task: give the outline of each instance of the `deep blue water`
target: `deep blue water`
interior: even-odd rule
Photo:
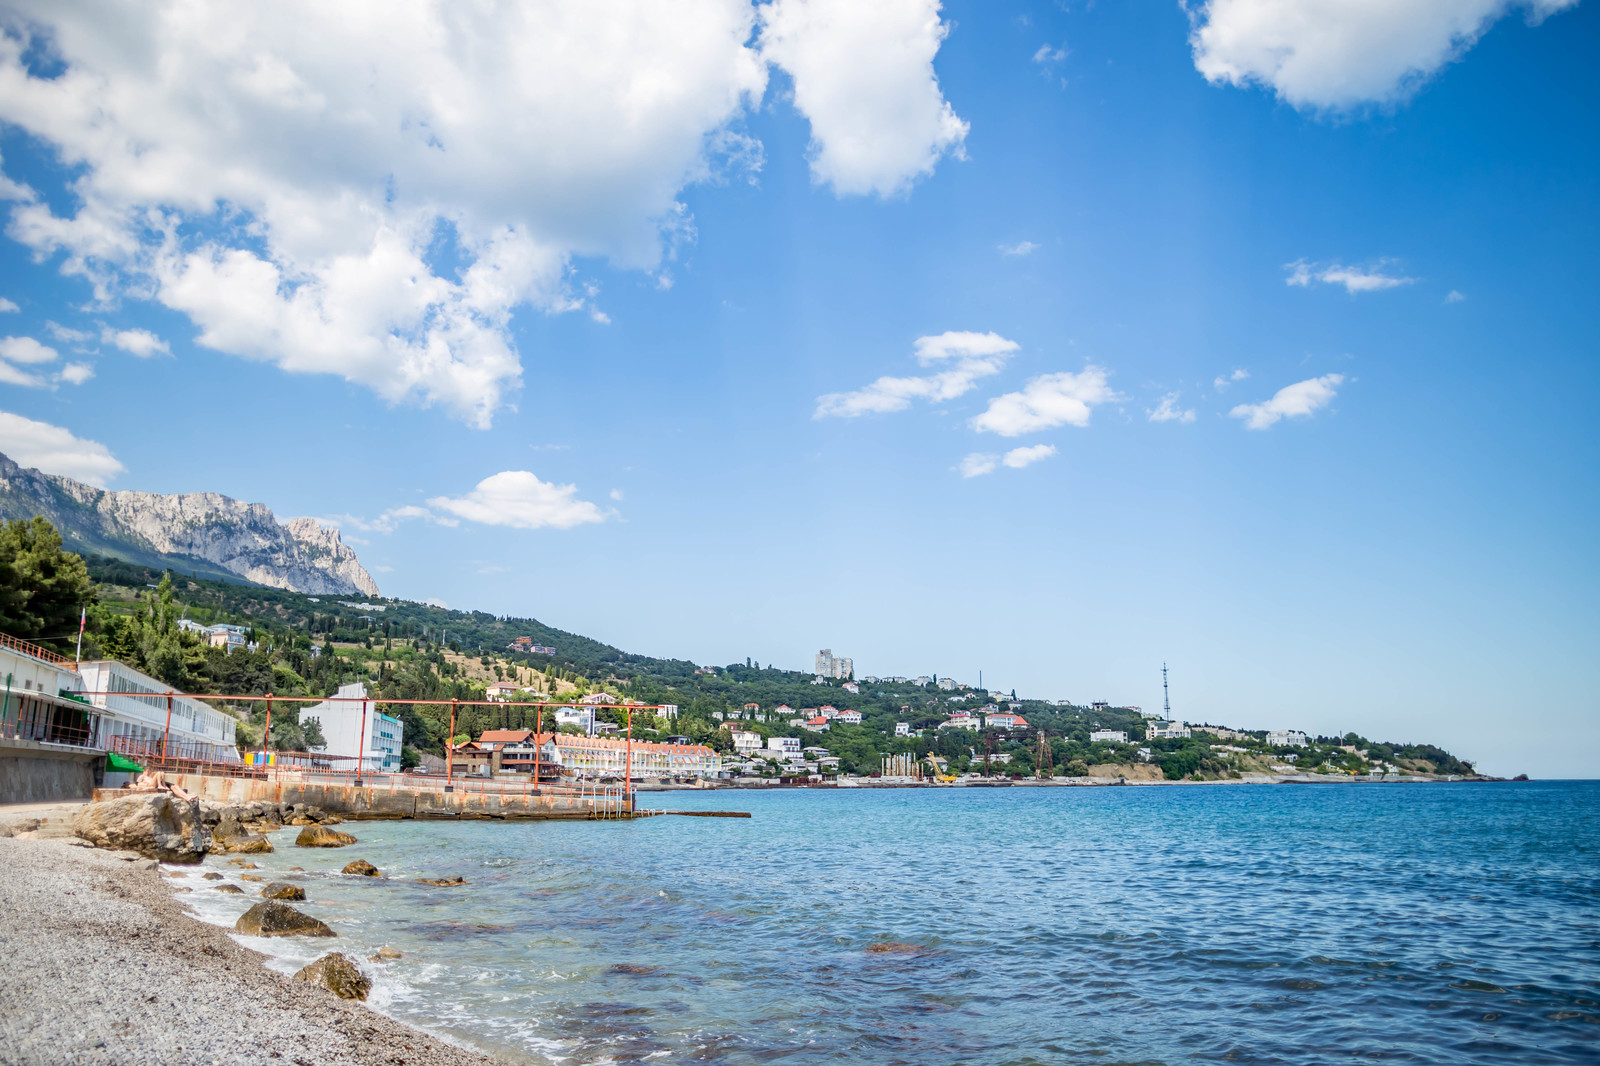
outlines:
[[[375,1005],[403,1019],[515,1061],[801,1063],[1321,1063],[1349,1057],[1446,1064],[1600,1062],[1600,783],[960,789],[642,794],[640,806],[752,811],[752,820],[663,817],[628,823],[354,823],[360,845],[328,853],[281,846],[258,873],[304,865],[314,912],[339,930],[346,952],[396,946],[406,958],[381,967]],[[189,880],[203,914],[229,923],[250,901],[210,893]],[[391,876],[377,882],[331,874],[353,857],[369,858]],[[255,941],[294,967],[327,947]],[[427,888],[405,878],[461,874],[467,888]]]

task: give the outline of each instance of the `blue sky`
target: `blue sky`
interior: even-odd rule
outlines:
[[[1189,720],[1436,741],[1496,772],[1591,776],[1600,750],[1592,672],[1597,650],[1596,459],[1597,17],[1592,3],[1405,0],[1362,14],[1319,3],[946,4],[685,0],[619,16],[628,5],[536,4],[522,21],[457,23],[420,1],[403,17],[305,32],[318,8],[237,27],[208,5],[171,6],[161,18],[62,15],[51,4],[8,5],[0,67],[0,155],[9,219],[0,254],[0,451],[119,489],[219,492],[339,523],[387,594],[538,618],[644,653],[803,667],[819,646],[853,656],[861,673],[942,673],[1046,697],[1160,703],[1160,663],[1172,665],[1174,711]]]

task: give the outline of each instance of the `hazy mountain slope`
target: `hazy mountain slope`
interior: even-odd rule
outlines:
[[[377,585],[336,529],[325,529],[309,518],[279,523],[270,508],[212,493],[162,494],[104,490],[68,478],[23,467],[0,454],[0,518],[27,518],[41,513],[60,529],[69,547],[202,576],[242,578],[261,585],[312,594],[380,594]]]

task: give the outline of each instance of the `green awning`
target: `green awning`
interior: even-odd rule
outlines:
[[[128,772],[137,773],[142,772],[144,768],[138,764],[115,752],[107,752],[107,772]]]

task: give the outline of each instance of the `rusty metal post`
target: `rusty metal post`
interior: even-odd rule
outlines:
[[[367,715],[368,701],[363,698],[361,711],[362,715],[358,745],[358,751],[355,783],[359,787],[361,782],[365,751],[364,744]]]
[[[169,690],[167,697],[167,707],[166,722],[164,730],[162,756],[164,762],[167,759],[170,734],[170,723],[173,706],[173,693]]]
[[[629,801],[628,805],[631,810],[631,784],[632,768],[631,753],[632,731],[632,710],[631,705],[627,710],[627,748],[624,795]]]
[[[534,732],[535,753],[533,782],[534,790],[534,796],[538,794],[540,775],[540,760],[542,744],[543,705],[539,704],[536,709],[536,728]]]
[[[269,691],[266,697],[266,719],[263,734],[261,753],[262,771],[266,774],[268,765],[268,751],[272,710],[272,695]]]
[[[453,759],[456,712],[457,699],[452,697],[451,706],[449,732],[446,739],[447,759],[447,780],[445,788],[445,792],[453,792]]]

